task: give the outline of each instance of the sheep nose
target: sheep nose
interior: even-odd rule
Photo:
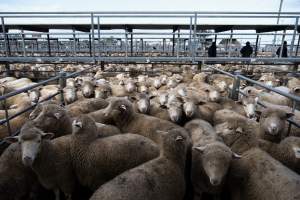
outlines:
[[[215,178],[211,178],[210,181],[210,183],[214,186],[216,186],[220,184],[220,181],[219,180]]]
[[[255,114],[249,114],[249,118],[251,119],[255,117]]]
[[[26,155],[23,159],[23,162],[25,166],[32,166],[33,162],[33,159],[27,156]]]

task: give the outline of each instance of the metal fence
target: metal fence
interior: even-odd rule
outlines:
[[[289,22],[278,25],[271,20],[278,18],[278,12],[0,12],[0,16],[2,24],[0,38],[0,51],[1,55],[0,62],[51,62],[58,61],[99,62],[103,61],[108,62],[156,62],[203,62],[207,61],[224,62],[237,62],[246,61],[239,57],[239,51],[243,44],[234,44],[234,40],[239,40],[243,43],[247,40],[251,40],[254,51],[252,58],[246,60],[252,62],[270,62],[295,63],[300,62],[298,55],[300,38],[298,25],[300,12],[282,12],[279,17]],[[284,40],[288,40],[289,57],[282,58],[282,51],[277,59],[275,52],[278,47],[283,47]],[[210,44],[219,41],[217,58],[208,58],[207,49]],[[228,20],[219,24],[212,23],[208,20],[221,20]],[[270,40],[277,36],[281,36],[280,42]],[[269,20],[264,24],[258,24],[260,20]],[[120,23],[111,22],[110,20],[120,20]],[[32,22],[30,24],[26,23],[29,18]],[[235,20],[237,23],[227,23]],[[141,20],[143,24],[136,23]],[[74,24],[74,19],[79,22]],[[249,20],[250,24],[244,21]],[[42,59],[36,60],[37,57]],[[56,32],[49,31],[56,30]]]

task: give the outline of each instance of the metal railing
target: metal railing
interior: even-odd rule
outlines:
[[[70,61],[75,60],[79,62],[93,62],[97,61],[118,62],[122,60],[128,62],[145,62],[150,58],[152,62],[195,62],[204,61],[227,62],[240,62],[245,60],[235,56],[235,49],[239,50],[240,46],[232,47],[234,37],[240,37],[243,41],[243,36],[253,36],[254,46],[256,59],[250,62],[273,62],[296,63],[300,62],[300,58],[297,58],[300,38],[298,25],[300,12],[281,12],[280,18],[292,20],[287,24],[278,25],[273,23],[259,25],[255,22],[251,24],[239,23],[206,24],[205,19],[233,19],[278,19],[278,12],[0,12],[2,32],[0,36],[0,51],[2,47],[3,56],[0,62],[38,62],[35,57],[54,57],[60,63],[59,57],[64,56],[64,60]],[[228,38],[230,42],[219,50],[220,57],[208,59],[206,49],[209,43],[204,40],[215,41]],[[275,35],[283,37],[279,44],[274,43],[270,52],[270,56],[260,50],[260,38]],[[274,48],[282,47],[284,39],[289,40],[289,57],[284,59],[274,57]],[[137,24],[130,19],[157,19],[164,23]],[[85,23],[55,23],[55,20],[67,20],[71,18],[82,19]],[[126,20],[120,24],[106,23],[109,20],[117,19]],[[42,20],[42,22],[24,24],[24,19]],[[70,32],[49,32],[49,29],[68,29]],[[234,30],[255,30],[255,33],[248,32],[244,33],[234,32]],[[182,20],[180,24],[171,23],[166,20],[177,21]],[[9,29],[19,30],[15,33],[9,33]],[[23,30],[36,31],[40,33],[27,32]],[[42,58],[50,62],[55,62],[51,59]],[[160,30],[171,30],[171,32],[164,32]],[[143,32],[135,31],[143,28]],[[268,57],[268,60],[258,59]],[[111,55],[113,52],[116,56]],[[279,33],[276,31],[284,31]]]
[[[49,79],[18,90],[11,92],[8,93],[1,96],[0,97],[0,102],[4,105],[5,113],[5,119],[1,119],[0,122],[0,126],[6,124],[9,135],[11,136],[15,135],[19,133],[19,129],[17,132],[13,133],[11,130],[10,121],[18,116],[23,114],[33,109],[38,104],[48,100],[52,99],[58,95],[60,95],[60,101],[61,105],[64,105],[65,101],[64,102],[64,97],[63,90],[66,85],[66,80],[69,78],[75,77],[81,74],[94,67],[95,66],[91,66],[80,71],[72,73],[67,75],[67,73],[63,71],[60,72],[59,75]],[[52,82],[54,81],[58,81],[59,83],[59,91],[34,104],[10,116],[8,114],[8,108],[6,104],[6,100],[9,98],[28,91],[38,88],[38,87],[46,85]]]
[[[229,94],[231,99],[236,100],[240,99],[239,98],[239,94],[244,95],[242,96],[247,96],[247,94],[243,93],[240,89],[240,84],[241,80],[247,81],[253,85],[256,85],[269,91],[271,91],[278,94],[288,98],[288,99],[292,100],[292,103],[293,107],[291,108],[293,113],[295,112],[297,105],[300,105],[300,97],[289,93],[287,93],[272,87],[270,87],[260,82],[251,79],[247,77],[240,74],[240,72],[236,72],[233,74],[230,73],[212,66],[208,66],[208,68],[209,68],[216,72],[216,71],[222,74],[224,74],[233,78],[233,86]],[[288,132],[286,133],[290,134],[291,126],[292,125],[297,126],[295,127],[300,128],[300,124],[292,119],[293,117],[289,119],[286,120],[289,122]],[[268,107],[262,102],[258,101],[257,103],[263,107]]]

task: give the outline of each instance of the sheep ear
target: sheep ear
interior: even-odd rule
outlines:
[[[194,149],[202,153],[203,153],[206,147],[207,146],[203,146],[199,147],[195,147],[192,149]]]
[[[132,102],[136,101],[138,98],[135,96],[131,96],[127,98],[129,99],[128,100]]]
[[[295,157],[298,159],[300,159],[300,148],[299,147],[295,147],[293,148],[295,155]]]
[[[15,136],[11,137],[7,137],[3,139],[3,141],[10,144],[18,142],[19,138],[19,136]]]
[[[255,104],[257,104],[259,99],[260,98],[256,97],[255,97],[254,101],[255,99]]]
[[[260,116],[262,113],[262,111],[261,110],[257,110],[255,111],[256,115]]]
[[[234,159],[238,159],[242,158],[242,156],[233,152],[232,155],[233,160]]]
[[[53,114],[56,119],[59,120],[62,116],[62,114],[58,112],[57,112]]]
[[[294,116],[294,114],[295,113],[290,112],[286,113],[286,118],[289,119],[289,118]]]
[[[241,127],[239,127],[236,129],[236,133],[243,133],[243,131]]]
[[[126,111],[127,109],[126,105],[122,104],[120,107],[120,109]]]
[[[155,95],[151,95],[150,97],[149,95],[149,99],[152,99],[156,97]]]
[[[55,134],[53,133],[46,133],[42,132],[41,135],[43,139],[49,139],[50,141],[50,139],[54,138]]]
[[[292,90],[296,93],[300,92],[300,87],[296,87]]]
[[[164,131],[157,130],[156,133],[161,135],[168,134],[166,133],[168,132]]]

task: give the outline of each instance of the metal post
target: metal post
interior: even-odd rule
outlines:
[[[294,50],[294,44],[297,32],[298,27],[299,17],[297,17],[296,20],[294,30],[292,39],[290,47],[290,57],[292,57]]]
[[[89,33],[89,49],[90,57],[92,57],[92,48],[91,37],[91,33]]]
[[[280,20],[281,10],[282,10],[283,0],[280,0],[279,10],[277,19],[277,23],[276,24],[278,25]],[[277,31],[275,31],[275,33],[273,41],[273,56],[275,51],[276,53],[276,47],[275,49],[277,37]]]
[[[10,121],[8,120],[9,116],[8,111],[6,100],[7,99],[3,100],[3,103],[5,111],[5,118],[7,126],[7,129],[10,137],[12,134],[12,133],[10,125]]]
[[[95,47],[94,32],[94,15],[95,14],[91,13],[91,30],[92,34],[91,32],[92,38],[92,56],[95,61]]]
[[[99,52],[99,56],[101,56],[101,52],[100,45],[101,44],[100,41],[100,18],[98,15],[97,20],[97,28],[98,32],[97,30],[98,36],[98,44]]]
[[[74,27],[73,29],[73,55],[75,58],[76,54],[76,32]]]
[[[257,34],[256,42],[255,49],[255,57],[257,57],[258,45],[259,38],[259,34]]]
[[[298,41],[295,54],[295,57],[297,57],[300,43],[300,35],[299,33]]]
[[[196,38],[197,24],[197,13],[195,13],[194,25],[193,40],[193,62],[195,60],[196,52],[197,48],[196,50],[197,47],[196,42]]]
[[[281,45],[280,53],[279,57],[281,58],[282,57],[283,47],[285,38],[286,30],[284,30],[283,33]]]
[[[163,49],[163,54],[165,51],[165,42],[166,40],[167,39],[163,38],[163,47],[162,45]]]
[[[180,45],[180,31],[178,28],[177,32],[178,30],[177,39],[177,49],[176,47],[177,53],[176,52],[177,55],[177,59],[179,57]]]
[[[22,43],[23,53],[24,57],[26,57],[26,52],[25,41],[25,37],[23,27],[21,30]]]
[[[104,61],[101,61],[100,63],[101,67],[101,71],[104,71],[105,70]]]
[[[127,60],[128,54],[128,45],[127,47],[128,39],[128,34],[126,29],[125,32],[125,56]]]
[[[217,45],[217,33],[215,31],[215,41]]]
[[[190,56],[192,56],[192,40],[191,42],[192,38],[192,23],[193,19],[194,18],[190,17],[190,28],[189,32],[190,30],[189,35],[189,46]]]
[[[133,34],[131,30],[131,37],[130,50],[131,54],[130,52],[131,56],[133,56]]]
[[[141,50],[143,54],[144,48],[144,43],[142,38],[141,41]]]
[[[66,72],[62,71],[60,71],[59,76],[60,76],[59,81],[59,89],[60,95],[61,105],[64,105],[65,103],[64,98],[64,94],[63,90],[66,86]]]
[[[231,93],[231,99],[235,100],[236,102],[238,99],[239,95],[240,79],[239,77],[240,73],[241,72],[237,71],[233,73],[235,74],[235,75],[234,79],[233,86]]]
[[[10,53],[9,46],[7,39],[8,39],[5,28],[4,17],[1,17],[2,29],[4,41],[5,48],[6,52],[6,56],[10,56],[10,54],[9,51]]]
[[[51,51],[50,40],[49,31],[47,34],[47,42],[48,50],[48,54],[51,58]]]
[[[172,44],[172,56],[174,56],[175,50],[175,31],[173,31]]]
[[[231,49],[232,44],[233,34],[233,29],[231,29],[230,39],[229,43],[228,56],[229,58],[231,55],[232,47]]]

